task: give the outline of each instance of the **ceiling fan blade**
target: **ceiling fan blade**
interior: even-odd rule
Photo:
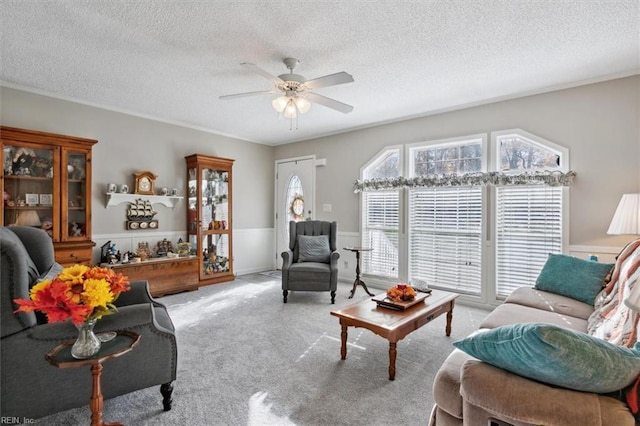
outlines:
[[[278,84],[284,82],[279,78],[262,69],[256,65],[251,63],[242,63],[239,65],[241,65],[248,69],[249,70],[254,72],[260,75],[274,84]]]
[[[320,104],[324,106],[338,111],[344,113],[349,113],[353,110],[353,106],[346,104],[324,96],[312,92],[308,92],[304,95],[309,101]]]
[[[340,72],[338,73],[332,74],[305,81],[304,84],[309,90],[325,87],[338,85],[347,83],[354,82],[353,76],[345,72]]]
[[[238,98],[245,97],[260,95],[265,95],[270,94],[279,93],[278,91],[274,90],[269,90],[267,91],[259,91],[242,93],[227,95],[219,96],[219,99],[226,100]]]

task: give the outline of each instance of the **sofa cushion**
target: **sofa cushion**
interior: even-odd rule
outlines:
[[[487,363],[527,378],[554,385],[585,392],[604,393],[617,391],[631,384],[640,373],[640,343],[633,349],[617,346],[597,338],[550,324],[538,323],[505,326],[474,335],[455,342],[454,346]]]
[[[328,263],[330,256],[329,240],[327,235],[310,236],[304,235],[298,235],[298,262],[315,262]]]
[[[549,292],[538,290],[531,287],[519,287],[510,294],[505,301],[505,303],[511,303],[530,307],[563,315],[567,315],[587,320],[594,310],[592,305],[581,302],[569,297]]]
[[[491,329],[506,325],[510,325],[516,323],[538,323],[542,322],[572,329],[578,331],[583,332],[587,332],[587,322],[585,319],[574,317],[556,312],[547,311],[511,303],[504,303],[498,307],[480,323],[480,328],[486,328]]]
[[[546,291],[570,297],[593,306],[595,298],[605,285],[605,279],[612,269],[614,265],[589,261],[561,254],[550,254],[536,281],[535,289]]]

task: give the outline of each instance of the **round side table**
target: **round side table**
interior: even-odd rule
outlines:
[[[66,341],[52,349],[45,357],[51,364],[59,368],[76,368],[86,366],[91,366],[91,371],[93,379],[92,384],[92,393],[90,401],[91,417],[91,426],[123,426],[122,423],[105,423],[102,419],[103,397],[101,389],[101,378],[102,364],[107,361],[118,357],[130,351],[136,346],[140,339],[140,335],[136,333],[128,331],[117,331],[116,337],[107,342],[103,342],[99,351],[92,357],[85,359],[77,359],[72,357],[71,352],[71,348],[75,340]]]
[[[361,280],[360,275],[360,253],[364,251],[372,251],[372,248],[358,247],[345,247],[342,249],[356,253],[356,278],[353,284],[353,287],[350,293],[349,299],[353,298],[358,285],[362,286],[365,292],[370,296],[374,296],[368,289],[365,283]]]

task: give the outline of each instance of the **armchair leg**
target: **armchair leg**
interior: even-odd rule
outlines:
[[[334,304],[335,304],[335,301],[336,291],[332,291],[330,292],[331,296],[331,303]]]
[[[283,290],[283,303],[287,303],[288,291],[289,290]]]
[[[163,397],[163,405],[164,411],[170,411],[172,402],[173,383],[169,381],[169,383],[162,384],[160,388],[160,391]]]

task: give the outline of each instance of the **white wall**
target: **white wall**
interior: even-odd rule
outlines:
[[[359,232],[359,196],[353,193],[353,183],[359,176],[360,168],[385,146],[410,143],[515,128],[520,128],[570,149],[570,168],[578,173],[574,184],[570,191],[570,245],[606,247],[620,247],[629,240],[629,236],[607,236],[606,231],[621,195],[628,192],[640,192],[640,75],[600,83],[468,108],[298,143],[276,146],[275,159],[314,154],[327,160],[326,166],[317,169],[316,205],[333,204],[332,212],[324,213],[317,209],[318,219],[337,220],[340,232]]]
[[[110,239],[122,250],[139,241],[147,241],[152,246],[167,235],[176,242],[186,231],[186,204],[183,199],[174,210],[157,204],[159,229],[135,232],[124,230],[126,204],[105,208],[106,184],[111,182],[133,184],[132,173],[148,169],[158,175],[156,186],[178,187],[183,195],[186,190],[186,173],[185,156],[196,153],[235,159],[233,171],[234,256],[236,272],[270,269],[262,257],[263,252],[272,253],[272,229],[274,157],[272,147],[248,142],[192,129],[9,88],[0,88],[0,121],[3,125],[95,139],[99,141],[93,148],[92,230],[97,244],[94,260],[98,259],[99,246]],[[243,250],[250,240],[251,250]]]

